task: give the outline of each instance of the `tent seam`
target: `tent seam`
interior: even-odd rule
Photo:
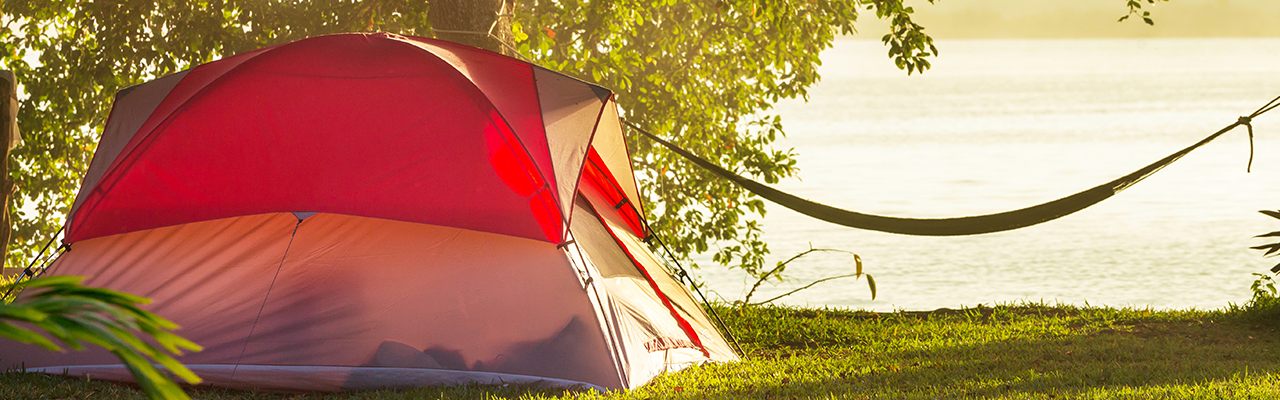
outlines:
[[[88,205],[91,196],[98,194],[96,201],[86,210],[80,208],[76,211],[83,211],[87,214],[78,213],[70,215],[64,226],[70,228],[71,223],[76,221],[75,215],[87,215],[96,209],[107,194],[119,181],[118,175],[113,173],[125,167],[123,159],[128,159],[128,169],[137,162],[137,158],[132,158],[133,154],[146,151],[154,142],[152,134],[161,129],[171,124],[175,117],[185,113],[191,104],[191,100],[205,93],[211,87],[223,81],[226,76],[235,72],[245,64],[256,60],[261,56],[274,51],[281,47],[293,43],[289,43],[252,51],[257,53],[209,81],[202,87],[194,92],[140,139],[138,144],[125,153],[123,148],[120,155],[116,155],[116,160],[122,160],[120,164],[110,163],[103,175],[86,196],[82,207]],[[116,177],[110,183],[108,188],[101,184],[110,177]],[[188,74],[207,64],[203,64],[186,70]],[[172,93],[172,88],[162,101],[167,99]],[[183,82],[179,81],[175,88]],[[187,80],[186,75],[182,80]]]
[[[303,220],[298,220],[291,234],[290,239],[282,256],[281,260],[265,295],[262,303],[244,343],[228,380],[228,382],[234,382],[234,376],[236,371],[242,360],[248,345],[252,339],[252,335],[268,300],[271,292],[282,268],[297,232]]]
[[[616,313],[612,312],[612,299],[606,295],[601,295],[599,286],[595,284],[595,278],[591,274],[592,263],[588,261],[581,246],[574,244],[572,253],[576,254],[586,275],[584,290],[597,308],[597,317],[601,318],[599,322],[606,347],[612,355],[614,365],[620,384],[624,387],[630,387],[629,368],[624,368],[626,357],[622,352],[625,345],[619,336],[613,330],[620,325],[617,320]],[[566,253],[570,253],[569,245],[562,250]],[[574,264],[572,254],[568,254],[570,259],[570,264]],[[569,230],[568,235],[573,236],[573,231]]]
[[[568,228],[568,223],[565,214],[565,210],[561,209],[557,191],[553,189],[551,181],[533,158],[532,153],[516,133],[512,125],[498,108],[471,79],[459,72],[454,68],[443,68],[443,73],[451,75],[455,78],[450,81],[460,87],[464,88],[463,92],[482,109],[493,110],[492,114],[497,115],[497,122],[490,116],[490,121],[503,124],[514,139],[516,145],[513,146],[507,138],[503,140],[509,147],[519,147],[523,152],[532,166],[524,166],[526,171],[531,170],[536,172],[543,182],[542,189],[551,192],[561,219],[564,225],[556,242],[563,242]],[[429,49],[416,45],[403,36],[398,38],[389,36],[388,39],[408,45],[420,50],[430,56],[426,58],[434,63],[443,64],[453,67],[450,63]],[[536,74],[532,72],[533,64],[520,61],[530,66],[530,74],[536,88]],[[554,177],[554,166],[551,176]],[[518,156],[517,161],[523,162]],[[546,135],[544,122],[544,137]],[[481,96],[475,96],[477,92]],[[466,84],[460,82],[465,80]]]

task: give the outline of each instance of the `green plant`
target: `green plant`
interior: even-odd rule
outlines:
[[[20,273],[19,275],[7,276],[0,276],[0,287],[8,288],[12,284],[16,282],[21,277]],[[4,296],[0,300],[0,304],[8,304],[12,302],[16,295],[15,293],[9,293],[9,289],[6,289],[0,292],[0,296]]]
[[[1278,242],[1251,247],[1251,249],[1262,250],[1267,250],[1263,257],[1272,257],[1280,255],[1280,242]],[[1260,213],[1280,220],[1280,211],[1261,210]],[[1275,237],[1280,237],[1280,231],[1275,231],[1257,236],[1254,238]],[[1280,264],[1278,264],[1270,269],[1272,273],[1280,273]]]
[[[811,248],[786,260],[778,263],[774,268],[762,273],[747,273],[757,280],[738,304],[742,307],[750,305],[764,305],[827,281],[850,277],[859,278],[865,275],[871,295],[872,300],[875,299],[877,291],[874,279],[871,275],[863,272],[863,264],[861,258],[858,254],[844,250],[820,248]],[[784,274],[786,268],[791,262],[816,252],[822,252],[845,253],[853,256],[855,273],[821,278],[799,288],[761,302],[751,303],[750,300],[758,288],[765,282],[771,279],[776,279],[779,283],[787,279]]]
[[[80,285],[84,278],[72,276],[56,276],[6,282],[0,286],[0,292],[27,290],[27,294],[8,303],[0,304],[0,337],[39,346],[52,351],[64,351],[59,345],[43,335],[7,322],[20,322],[43,331],[71,349],[83,350],[83,341],[106,349],[120,359],[149,397],[157,399],[189,399],[182,389],[151,362],[159,363],[170,373],[194,385],[202,380],[165,351],[179,356],[183,350],[200,351],[200,346],[168,331],[178,328],[174,323],[138,307],[139,304],[150,303],[148,299],[111,290]],[[139,333],[153,339],[163,350],[141,339]]]
[[[1260,273],[1252,273],[1257,278],[1251,285],[1252,297],[1244,307],[1230,306],[1230,312],[1239,313],[1244,319],[1259,323],[1270,324],[1280,324],[1280,296],[1277,296],[1276,280],[1271,275]],[[1265,250],[1264,257],[1273,257],[1280,254],[1280,242],[1250,247],[1256,250]],[[1280,211],[1261,210],[1259,212],[1280,220]],[[1254,238],[1271,237],[1280,237],[1280,230],[1256,236]],[[1280,263],[1270,269],[1273,274],[1280,274]]]
[[[1251,288],[1253,295],[1252,299],[1255,301],[1261,298],[1276,298],[1277,292],[1274,279],[1269,275],[1257,273],[1253,273],[1253,275],[1258,277],[1251,286]]]
[[[1138,15],[1141,11],[1141,19],[1148,25],[1154,25],[1154,21],[1151,17],[1150,12],[1142,10],[1142,1],[1146,1],[1146,3],[1153,5],[1158,1],[1165,2],[1169,0],[1128,0],[1127,3],[1129,10],[1128,14],[1119,18],[1118,22],[1122,22],[1128,19],[1132,16]]]

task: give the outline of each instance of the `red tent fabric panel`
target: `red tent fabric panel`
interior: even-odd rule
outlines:
[[[170,75],[117,92],[112,110],[98,144],[93,158],[82,182],[82,187],[94,187],[117,157],[155,110],[160,103],[187,74],[189,70]],[[87,191],[81,191],[77,195],[72,208],[73,212],[81,204]]]
[[[614,177],[593,147],[589,153],[582,177],[582,182],[579,186],[580,193],[590,201],[600,215],[618,225],[627,227],[632,234],[641,237],[647,236],[647,227],[642,216],[625,194]]]
[[[102,157],[95,151],[94,162],[102,158],[105,167],[90,180],[91,175],[87,175],[67,220],[76,213],[83,200],[96,190],[101,176],[119,166],[123,155],[129,154],[178,108],[228,71],[272,48],[265,48],[222,59],[216,62],[209,63],[175,74],[181,76],[180,81],[168,91],[168,93],[159,104],[140,112],[149,114],[144,123],[133,132],[122,132],[123,139],[127,141],[123,148],[108,156],[105,152]],[[113,115],[117,106],[134,106],[132,105],[113,105]]]
[[[603,166],[608,170],[619,188],[639,214],[643,216],[643,203],[640,196],[632,167],[630,153],[626,144],[616,102],[611,99],[605,107],[598,127],[592,141],[591,147],[598,154]]]
[[[149,135],[119,159],[68,222],[68,241],[230,216],[287,211],[314,211],[366,216],[451,226],[560,243],[563,221],[550,187],[506,123],[478,89],[444,61],[405,43],[359,35],[334,35],[278,46],[230,70],[182,104]]]
[[[559,178],[554,170],[541,114],[537,100],[538,96],[533,73],[534,68],[530,64],[483,50],[443,41],[424,38],[387,35],[401,39],[429,51],[454,67],[477,87],[501,114],[526,149],[544,177],[554,185]],[[571,181],[577,177],[565,177]]]

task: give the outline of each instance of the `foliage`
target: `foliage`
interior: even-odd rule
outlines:
[[[1274,280],[1271,276],[1257,273],[1252,274],[1258,278],[1251,285],[1252,297],[1252,301],[1256,302],[1261,299],[1277,298],[1277,291]]]
[[[1154,5],[1157,1],[1162,2],[1166,2],[1170,0],[1128,0],[1127,5],[1129,13],[1119,18],[1117,22],[1122,22],[1141,12],[1141,19],[1148,25],[1154,25],[1154,21],[1151,17],[1150,11],[1143,11],[1143,1],[1150,5]]]
[[[9,289],[5,289],[0,292],[0,305],[6,305],[12,302],[16,298],[17,290],[10,291]],[[23,276],[20,274],[15,274],[11,276],[0,276],[0,287],[6,288],[15,283]]]
[[[1248,320],[1258,323],[1274,325],[1280,325],[1280,297],[1277,293],[1276,283],[1272,275],[1257,273],[1252,273],[1256,278],[1250,287],[1252,294],[1251,299],[1242,307],[1232,304],[1231,310]],[[1265,250],[1264,257],[1274,257],[1280,254],[1280,242],[1250,247],[1257,250]],[[1261,210],[1259,212],[1280,220],[1280,211]],[[1280,237],[1280,230],[1256,236],[1254,238],[1273,237]],[[1280,274],[1280,263],[1270,269],[1273,274]]]
[[[852,34],[860,10],[874,10],[878,17],[892,21],[892,33],[883,37],[900,68],[922,72],[933,53],[932,41],[910,17],[914,10],[897,0],[859,1],[822,0],[805,2],[651,1],[584,2],[543,0],[521,4],[514,26],[518,51],[543,66],[615,89],[625,120],[655,132],[662,132],[678,145],[736,172],[772,183],[796,174],[794,153],[769,147],[783,132],[780,116],[770,114],[771,106],[780,99],[806,96],[808,87],[818,81],[819,52],[830,47],[837,34]],[[755,218],[765,213],[764,203],[737,186],[693,165],[675,154],[633,135],[627,139],[646,199],[643,205],[657,233],[681,256],[714,250],[713,261],[741,269],[756,278],[765,273],[767,246],[760,238],[762,228]]]
[[[1232,303],[1227,308],[1228,314],[1236,319],[1246,322],[1262,325],[1280,326],[1280,296],[1277,296],[1277,291],[1274,280],[1271,275],[1254,273],[1256,279],[1251,285],[1252,297],[1243,306]]]
[[[38,328],[73,350],[84,350],[83,342],[99,346],[109,351],[122,361],[146,393],[152,398],[187,399],[187,395],[166,375],[153,365],[152,361],[161,365],[169,372],[192,384],[202,380],[167,353],[181,354],[183,349],[200,352],[201,347],[168,331],[178,328],[175,324],[138,307],[150,301],[144,298],[105,289],[81,286],[82,277],[58,276],[24,280],[0,286],[0,291],[27,290],[26,294],[12,303],[0,304],[0,337],[37,345],[51,351],[64,351],[61,347],[44,336],[4,321],[20,322]],[[138,332],[155,340],[163,349],[158,348],[139,337]]]
[[[414,34],[428,34],[423,21],[426,5],[416,1],[328,1],[321,3],[281,4],[275,1],[94,1],[34,0],[2,3],[0,68],[14,70],[23,95],[18,121],[26,144],[15,149],[9,165],[17,187],[13,206],[14,234],[8,257],[11,265],[24,265],[57,230],[73,200],[111,106],[112,97],[118,90],[228,55],[325,33],[344,31],[383,30]]]
[[[1262,250],[1266,250],[1263,257],[1274,257],[1280,254],[1280,242],[1278,242],[1251,247],[1251,249]],[[1280,211],[1275,211],[1263,210],[1258,212],[1280,220]],[[1280,230],[1256,236],[1254,238],[1280,237]],[[1280,274],[1280,264],[1278,264],[1271,268],[1271,272]]]
[[[794,153],[768,147],[782,132],[781,119],[766,113],[778,99],[801,96],[817,79],[818,55],[839,34],[851,33],[860,8],[892,21],[893,31],[884,38],[902,68],[917,72],[929,67],[924,58],[934,54],[930,38],[911,19],[912,10],[899,0],[786,2],[660,1],[637,0],[597,2],[535,0],[518,3],[514,25],[521,53],[538,64],[615,89],[627,119],[675,136],[678,143],[740,172],[772,182],[795,174]],[[250,1],[75,1],[35,0],[3,3],[3,68],[13,69],[25,94],[19,119],[28,144],[16,150],[11,165],[19,190],[15,197],[15,244],[9,258],[16,265],[31,257],[68,210],[109,110],[111,95],[120,89],[227,55],[322,34],[350,31],[382,31],[431,37],[427,2],[400,0],[303,2]],[[751,219],[764,213],[764,202],[666,152],[634,140],[630,142],[648,198],[645,205],[655,227],[680,256],[704,251],[721,242],[714,259],[754,273],[761,270],[768,247],[760,240],[760,225]]]
[[[902,0],[817,0],[800,2],[728,0],[617,0],[611,1],[517,0],[512,27],[519,53],[537,64],[615,89],[627,120],[668,136],[680,145],[741,174],[773,183],[796,174],[795,153],[770,147],[783,131],[781,119],[769,111],[779,99],[805,97],[807,89],[818,80],[819,55],[840,34],[851,34],[861,11],[890,22],[890,31],[882,38],[895,65],[911,74],[925,71],[937,49]],[[228,55],[323,34],[354,31],[380,31],[430,37],[433,33],[428,15],[432,1],[390,0],[281,1],[277,0],[26,0],[0,4],[0,68],[13,69],[23,92],[19,123],[27,144],[15,150],[9,169],[16,180],[14,243],[8,256],[12,265],[24,264],[53,233],[70,206],[109,111],[112,95],[120,89]],[[765,213],[764,201],[646,141],[629,139],[645,199],[644,206],[657,233],[682,257],[715,249],[713,260],[757,276],[764,272],[767,249],[757,219]]]

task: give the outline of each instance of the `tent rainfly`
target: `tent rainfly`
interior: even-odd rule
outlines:
[[[206,348],[178,358],[213,386],[274,390],[334,390],[472,383],[519,383],[623,389],[641,386],[657,375],[693,364],[739,358],[686,289],[671,277],[642,241],[648,232],[612,92],[512,58],[447,42],[387,34],[341,34],[311,38],[226,58],[120,91],[93,159],[67,219],[64,243],[72,247],[53,263],[46,274],[87,276],[86,284],[151,297],[150,310],[181,325],[179,333]],[[9,366],[112,380],[130,380],[127,370],[106,351],[56,353],[0,339],[0,360]]]

